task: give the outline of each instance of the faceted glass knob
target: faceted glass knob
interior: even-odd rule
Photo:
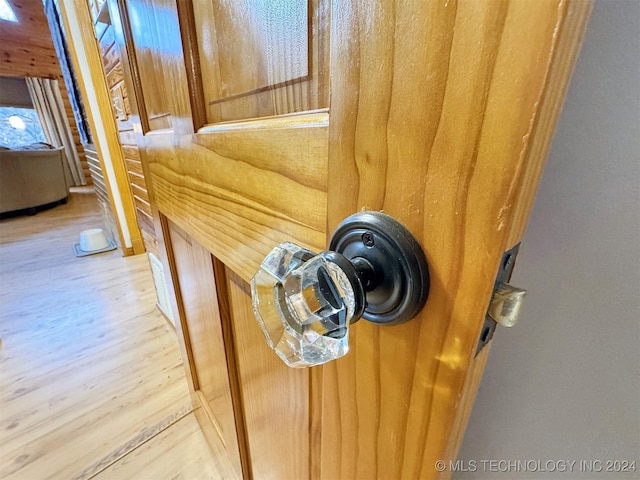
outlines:
[[[349,351],[349,326],[361,317],[378,325],[392,325],[402,323],[416,316],[423,307],[429,291],[428,265],[421,246],[406,228],[396,220],[380,212],[360,212],[345,219],[337,228],[330,241],[330,250],[317,254],[292,243],[281,243],[267,255],[251,282],[253,310],[269,345],[288,366],[304,367],[320,365],[343,356]]]
[[[251,282],[252,295],[254,312],[269,345],[288,366],[295,367],[305,367],[319,365],[343,356],[348,352],[349,324],[361,317],[364,304],[364,293],[351,264],[342,256],[333,252],[324,252],[316,256],[310,251],[291,243],[283,243],[272,250],[264,260]]]

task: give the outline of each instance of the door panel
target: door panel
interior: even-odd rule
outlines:
[[[309,372],[305,370],[294,370],[285,366],[266,345],[263,334],[253,318],[249,283],[214,259],[208,251],[172,222],[167,225],[177,287],[182,321],[182,334],[189,345],[191,378],[197,401],[203,409],[197,415],[221,469],[229,473],[229,478],[241,478],[243,470],[260,479],[309,478]],[[286,454],[290,449],[296,454]],[[240,459],[239,451],[246,458]]]
[[[199,413],[200,419],[204,418],[214,427],[207,431],[207,437],[215,452],[223,472],[227,472],[229,478],[242,478],[240,455],[234,410],[232,400],[228,366],[215,278],[212,258],[209,252],[191,239],[189,235],[173,224],[168,223],[168,230],[173,254],[174,278],[178,279],[176,289],[180,299],[181,315],[183,322],[182,331],[189,344],[191,377],[193,382],[193,388],[204,411]]]
[[[309,371],[289,368],[280,361],[266,344],[263,333],[253,318],[250,287],[242,278],[227,269],[232,323],[238,363],[239,379],[242,391],[242,399],[252,473],[254,479],[307,479],[309,474]]]
[[[292,0],[285,2],[257,2],[250,0],[215,0],[210,2],[194,2],[193,6],[204,92],[208,123],[285,114],[328,107],[328,0]]]
[[[172,129],[179,133],[185,133],[192,129],[180,29],[177,14],[176,0],[109,0],[113,7],[111,12],[120,17],[116,22],[116,35],[123,37],[122,41],[128,48],[128,53],[131,82],[136,93],[137,105],[136,113],[139,114],[143,132]]]

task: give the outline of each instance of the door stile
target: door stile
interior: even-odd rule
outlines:
[[[502,253],[520,238],[589,14],[590,2],[552,0],[541,2],[484,2],[462,1],[405,3],[381,1],[333,3],[331,41],[331,100],[330,111],[328,221],[327,232],[331,232],[344,217],[362,209],[382,210],[403,222],[421,242],[430,263],[431,293],[423,313],[404,325],[383,328],[361,323],[352,330],[351,354],[323,368],[322,478],[449,478],[451,471],[437,472],[435,462],[455,459],[488,354],[488,349],[473,357]]]
[[[212,255],[213,265],[213,274],[215,278],[223,340],[227,362],[228,374],[240,457],[243,478],[249,480],[253,479],[251,464],[251,458],[247,433],[243,394],[239,379],[239,368],[234,336],[229,293],[228,287],[229,279],[224,264]]]

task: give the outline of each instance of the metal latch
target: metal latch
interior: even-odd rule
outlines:
[[[495,282],[491,300],[483,325],[477,345],[476,356],[482,349],[493,337],[497,324],[507,327],[511,327],[517,323],[526,291],[512,286],[508,284],[512,274],[518,252],[520,247],[520,242],[503,255]]]

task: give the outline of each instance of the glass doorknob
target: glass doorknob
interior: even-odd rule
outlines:
[[[360,212],[345,219],[333,234],[328,251],[317,254],[287,241],[275,247],[263,261],[251,282],[252,302],[255,315],[269,345],[288,366],[305,367],[319,365],[343,356],[349,351],[349,326],[361,318],[382,325],[392,325],[402,323],[414,317],[422,308],[428,296],[429,278],[427,261],[419,244],[406,228],[390,216],[377,212]]]

